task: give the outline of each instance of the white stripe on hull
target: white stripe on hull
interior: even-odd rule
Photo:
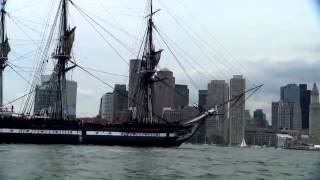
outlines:
[[[4,128],[0,128],[0,133],[11,134],[34,134],[53,135],[82,135],[82,131],[70,130],[57,130],[37,129],[16,129]],[[123,132],[105,131],[86,131],[86,135],[89,136],[121,136],[140,137],[167,137],[167,133],[149,133],[129,132]],[[176,137],[176,133],[169,133],[168,137]]]
[[[145,137],[166,137],[167,135],[167,133],[148,133],[130,132],[122,132],[104,131],[86,131],[86,135],[91,136],[124,136]],[[169,133],[169,137],[174,137],[177,135],[174,133]]]
[[[82,135],[82,133],[81,131],[71,130],[56,130],[38,129],[17,129],[1,128],[0,131],[0,133],[13,134],[35,134],[52,135]]]

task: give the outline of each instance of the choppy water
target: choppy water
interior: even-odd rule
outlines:
[[[184,145],[178,148],[133,148],[119,147],[97,146],[82,146],[48,145],[44,146],[32,145],[0,145],[0,179],[84,179],[135,179],[139,180],[164,179],[320,179],[320,152],[313,152],[275,149],[271,148],[262,148],[258,149],[250,148],[244,149],[232,147],[224,147],[188,145]]]

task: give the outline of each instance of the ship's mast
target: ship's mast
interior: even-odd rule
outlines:
[[[147,70],[149,70],[153,71],[154,69],[152,59],[153,53],[154,55],[153,38],[153,18],[152,20],[153,12],[153,4],[152,0],[150,0],[150,14],[148,24],[148,34],[149,39],[148,46],[149,50],[148,51],[149,55],[147,59]],[[147,118],[150,123],[153,123],[153,112],[152,91],[152,85],[153,84],[149,83],[147,85],[147,92],[148,114],[148,118]],[[151,78],[150,76],[149,78]]]
[[[66,72],[72,68],[67,68],[68,61],[70,60],[71,56],[70,56],[73,43],[74,39],[74,33],[75,27],[70,31],[68,24],[68,0],[61,0],[61,14],[59,32],[59,41],[55,51],[52,58],[57,59],[57,63],[55,67],[54,74],[54,78],[53,80],[56,85],[57,92],[55,106],[55,113],[52,115],[57,119],[62,120],[67,118],[67,108],[66,85]]]
[[[6,66],[7,66],[8,54],[10,52],[10,48],[6,32],[6,25],[5,20],[6,14],[5,7],[7,0],[2,0],[1,5],[1,27],[0,31],[1,35],[0,50],[0,106],[2,109],[3,103],[3,72]]]
[[[143,112],[138,119],[142,120],[143,123],[152,124],[156,123],[157,118],[156,120],[154,117],[153,108],[153,94],[154,75],[156,72],[155,68],[159,62],[160,60],[162,50],[156,51],[154,46],[153,39],[153,31],[154,27],[153,16],[157,11],[153,12],[153,1],[149,0],[150,8],[150,14],[145,18],[148,18],[148,22],[146,39],[145,41],[144,50],[142,58],[142,62],[141,69],[140,73],[142,77],[142,81],[141,86],[142,84],[143,100]]]
[[[153,14],[153,2],[154,1],[150,0],[150,14],[149,18],[150,16],[148,23],[148,28],[149,40],[148,44],[149,42],[149,49],[150,53],[149,51],[150,54],[154,53],[153,40],[153,18],[152,20]],[[151,63],[150,64],[151,66]]]

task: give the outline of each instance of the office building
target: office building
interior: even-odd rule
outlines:
[[[139,74],[141,64],[141,60],[137,59],[132,59],[131,61],[130,59],[129,72],[129,82],[128,91],[129,103],[129,107],[135,107],[137,106],[135,102],[139,102],[138,95],[139,97],[139,89],[138,85],[139,81],[139,77],[138,72]]]
[[[253,116],[255,127],[260,128],[268,128],[268,123],[266,119],[266,115],[263,111],[262,109],[258,109],[254,111]]]
[[[274,129],[278,129],[280,127],[279,122],[279,106],[280,102],[272,102],[271,112],[271,116],[272,120],[271,119],[272,124],[272,128]]]
[[[300,105],[301,109],[302,125],[302,129],[309,129],[309,113],[310,99],[311,91],[307,89],[307,84],[301,84],[299,85],[300,91]]]
[[[319,92],[316,83],[315,83],[311,92],[311,102],[310,106],[309,123],[309,134],[314,143],[319,144],[320,144],[320,109],[319,96]]]
[[[201,144],[206,143],[206,121],[204,121],[200,126],[199,130],[196,133],[192,138],[190,141],[193,143],[196,143]],[[199,90],[198,93],[198,106],[203,107],[201,108],[206,108],[207,102],[207,98],[208,90]],[[200,112],[197,110],[195,110],[199,112],[196,113],[199,113]]]
[[[122,112],[127,111],[128,111],[128,92],[126,89],[126,85],[116,84],[113,93],[113,122],[116,123],[120,123],[120,119],[124,119],[121,117],[124,113]]]
[[[280,88],[280,101],[278,102],[273,102],[272,105],[272,127],[275,129],[281,128],[282,129],[297,130],[301,130],[302,128],[302,118],[300,102],[301,97],[300,96],[300,87],[295,84],[289,84]]]
[[[245,115],[246,127],[255,127],[255,124],[252,117],[251,118],[250,110],[245,110]]]
[[[188,106],[189,104],[189,90],[187,85],[176,84],[175,87],[174,101],[174,105],[175,109],[182,109]]]
[[[228,101],[229,97],[229,87],[227,83],[223,80],[213,80],[208,84],[207,99],[207,109],[216,108],[216,106],[218,111],[217,113],[221,115],[214,116],[206,120],[206,138],[208,143],[223,144],[227,144],[228,142],[228,125],[229,127],[228,118],[228,104],[225,104]],[[221,106],[220,107],[220,105],[224,104],[225,105]]]
[[[198,93],[198,105],[201,107],[205,107],[207,104],[207,100],[208,90],[199,90]]]
[[[281,129],[296,130],[300,130],[301,128],[301,110],[299,104],[298,104],[294,102],[286,102],[281,101],[277,102],[273,102],[272,105],[272,127],[275,129]]]
[[[35,93],[34,109],[34,114],[36,115],[47,116],[51,116],[54,111],[57,98],[57,92],[53,89],[51,87],[50,81],[51,75],[44,75],[42,76],[41,77],[41,84],[36,86]],[[72,119],[76,118],[76,111],[77,89],[77,82],[69,80],[67,80],[66,83],[66,101],[67,106],[65,114],[67,118]]]
[[[113,93],[109,93],[111,92],[104,94],[101,99],[100,108],[99,114],[102,119],[106,119],[108,122],[112,122],[113,118],[113,105],[114,101],[113,103],[114,98],[113,97]]]
[[[294,84],[289,84],[280,88],[280,100],[284,102],[295,102],[299,103],[300,101],[300,90],[298,85]]]
[[[281,99],[279,99],[285,103],[288,103],[290,110],[290,120],[289,127],[286,127],[292,130],[300,130],[302,127],[302,122],[301,118],[302,118],[301,114],[300,99],[300,88],[298,85],[294,84],[289,84],[280,88],[281,94]]]
[[[298,85],[294,84],[289,84],[280,88],[281,94],[281,99],[279,99],[285,103],[288,103],[291,113],[291,115],[289,129],[296,130],[300,130],[302,126],[300,100],[300,89]]]
[[[175,91],[175,79],[173,75],[173,72],[167,69],[163,69],[159,71],[158,70],[157,75],[159,81],[155,82],[153,88],[154,92],[153,101],[153,105],[154,113],[159,116],[161,117],[163,113],[164,108],[169,108],[174,109]]]
[[[229,126],[230,132],[229,143],[232,144],[240,144],[244,138],[245,132],[246,123],[245,118],[245,95],[244,95],[239,98],[237,98],[234,100],[230,102],[230,113],[229,111],[230,117],[230,122]],[[240,95],[245,92],[246,84],[246,82],[242,75],[234,75],[232,79],[230,81],[230,99],[232,99],[239,96]]]

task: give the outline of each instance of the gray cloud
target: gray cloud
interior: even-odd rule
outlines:
[[[271,94],[278,93],[280,86],[290,83],[304,83],[311,84],[320,80],[320,72],[319,74],[320,60],[313,61],[299,60],[291,60],[289,61],[277,62],[269,63],[265,63],[259,66],[259,63],[253,64],[252,68],[256,68],[257,70],[256,74],[259,79],[265,85],[264,89],[264,93]],[[265,60],[262,62],[266,62]]]
[[[320,68],[320,60],[311,61],[307,61],[302,59],[297,59],[295,60],[291,60],[279,62],[267,63],[269,61],[264,60],[260,62],[264,65],[258,65],[261,63],[252,64],[252,68],[257,69],[256,75],[264,86],[260,93],[256,96],[254,96],[252,101],[249,102],[254,103],[260,104],[265,107],[259,107],[265,109],[269,120],[271,117],[271,101],[278,101],[280,97],[280,87],[290,83],[300,84],[304,83],[308,84],[309,90],[314,82],[319,82],[320,78],[319,68]]]

